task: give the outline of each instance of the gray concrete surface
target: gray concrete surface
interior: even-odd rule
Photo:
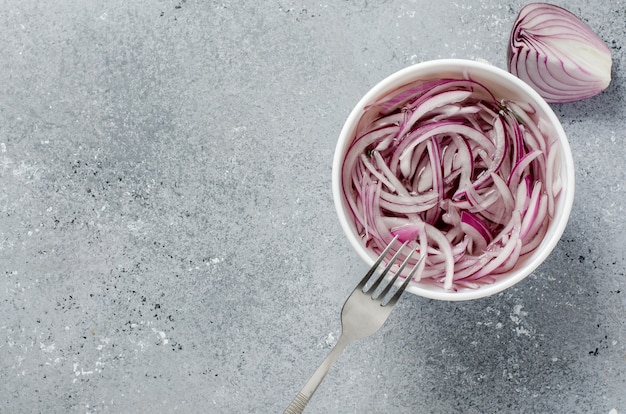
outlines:
[[[402,67],[429,59],[451,57],[481,59],[504,68],[508,32],[523,1],[287,1],[247,2],[182,0],[116,1],[73,0],[56,2],[0,1],[0,409],[1,413],[280,413],[339,338],[339,307],[366,267],[351,249],[336,220],[330,189],[331,160],[341,125],[355,103],[376,82]],[[494,297],[463,303],[447,303],[406,296],[381,332],[348,348],[309,405],[310,413],[626,413],[625,146],[625,82],[626,6],[625,1],[557,1],[584,18],[613,49],[614,79],[606,93],[583,102],[553,106],[571,140],[576,166],[577,192],[572,217],[562,241],[544,265],[522,283]]]

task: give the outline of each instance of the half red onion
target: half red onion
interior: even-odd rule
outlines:
[[[561,103],[581,100],[597,95],[607,88],[611,80],[611,69],[612,63],[610,50],[603,40],[575,15],[561,7],[545,3],[531,3],[522,8],[515,22],[510,35],[508,53],[508,70],[531,86],[548,102]]]

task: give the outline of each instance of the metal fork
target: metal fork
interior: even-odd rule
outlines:
[[[370,286],[367,286],[368,281],[378,268],[396,241],[397,236],[387,246],[367,273],[344,303],[341,314],[342,332],[336,344],[326,358],[283,413],[286,414],[295,414],[302,413],[314,393],[332,366],[346,346],[353,341],[372,335],[382,326],[387,319],[421,263],[416,264],[399,288],[393,294],[389,294],[398,277],[409,262],[415,250],[411,251],[387,285],[377,294],[382,286],[383,281],[407,244],[407,241],[398,249],[383,271]],[[387,301],[386,296],[390,296]]]

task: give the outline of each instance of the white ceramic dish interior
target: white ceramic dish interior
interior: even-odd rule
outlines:
[[[496,294],[526,278],[548,257],[562,236],[570,215],[574,194],[574,164],[568,140],[560,122],[550,107],[529,85],[507,72],[492,65],[476,61],[457,59],[443,59],[420,63],[401,70],[389,76],[373,87],[357,104],[348,117],[340,134],[334,155],[332,177],[332,188],[334,200],[340,223],[351,244],[366,263],[372,265],[375,259],[375,254],[364,247],[357,232],[341,190],[341,171],[343,160],[350,143],[354,138],[355,128],[367,105],[376,101],[384,95],[405,84],[418,80],[429,80],[441,78],[461,78],[469,76],[473,79],[485,85],[496,97],[528,102],[536,108],[541,116],[551,124],[561,145],[562,167],[561,172],[563,187],[557,201],[555,213],[544,239],[534,252],[524,256],[512,270],[498,277],[496,282],[473,289],[463,289],[451,291],[427,281],[411,283],[407,291],[417,295],[438,300],[457,301],[476,299]]]

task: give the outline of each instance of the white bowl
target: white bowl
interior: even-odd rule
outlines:
[[[447,78],[463,78],[468,76],[484,85],[498,98],[515,100],[530,103],[536,108],[541,116],[551,124],[561,145],[562,166],[561,175],[563,186],[555,207],[555,212],[543,241],[533,252],[523,256],[512,270],[499,276],[495,282],[471,289],[447,290],[440,286],[426,281],[412,282],[407,289],[411,293],[428,298],[451,301],[471,300],[496,294],[526,278],[546,259],[561,238],[569,218],[573,202],[574,192],[574,165],[570,147],[565,133],[557,117],[545,100],[527,84],[518,78],[503,70],[486,63],[459,59],[444,59],[424,62],[403,69],[387,77],[371,89],[357,104],[348,117],[340,134],[334,155],[332,175],[332,188],[334,200],[340,223],[351,244],[366,263],[372,266],[377,255],[365,247],[357,233],[351,214],[342,194],[341,183],[341,171],[344,157],[350,144],[354,138],[355,128],[363,113],[366,106],[376,101],[383,96],[401,86],[414,81]]]

